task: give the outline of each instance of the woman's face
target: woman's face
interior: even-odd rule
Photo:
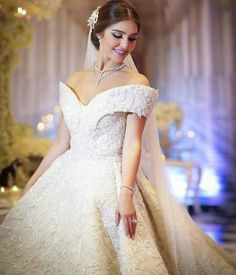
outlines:
[[[122,21],[118,23],[112,25],[105,29],[101,36],[100,48],[99,50],[103,56],[105,56],[112,60],[113,62],[118,63],[122,63],[125,57],[132,52],[136,45],[136,41],[138,33],[138,27],[136,23],[132,21],[128,20],[126,21]]]

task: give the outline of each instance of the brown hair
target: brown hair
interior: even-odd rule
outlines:
[[[123,0],[110,0],[100,7],[99,12],[98,19],[91,34],[91,40],[93,44],[96,48],[98,51],[100,44],[98,38],[96,34],[99,33],[103,32],[106,28],[113,24],[126,20],[130,20],[136,23],[138,27],[138,31],[139,31],[141,27],[139,15],[137,13],[134,7],[129,3]]]

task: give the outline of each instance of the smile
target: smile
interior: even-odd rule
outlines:
[[[119,56],[124,57],[122,56],[126,55],[127,52],[125,51],[119,51],[121,50],[114,49],[114,50]]]

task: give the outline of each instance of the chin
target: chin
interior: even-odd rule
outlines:
[[[122,63],[129,54],[130,53],[127,53],[123,56],[116,55],[118,54],[115,52],[113,52],[113,53],[112,57],[113,55],[113,60],[118,63]]]

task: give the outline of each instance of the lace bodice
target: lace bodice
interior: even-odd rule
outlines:
[[[145,85],[135,84],[126,85],[112,88],[101,93],[96,96],[86,105],[82,104],[72,90],[68,86],[61,82],[60,83],[60,103],[66,124],[70,132],[71,138],[70,142],[71,150],[76,158],[83,158],[96,159],[100,158],[120,156],[122,152],[122,146],[124,138],[127,117],[128,113],[135,113],[141,116],[147,117],[150,113],[155,103],[158,96],[158,90]]]

